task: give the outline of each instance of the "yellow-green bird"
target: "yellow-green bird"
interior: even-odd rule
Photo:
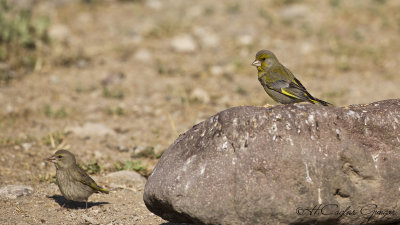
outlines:
[[[316,103],[325,106],[333,105],[332,104],[316,98],[311,95],[301,83],[292,73],[292,72],[279,62],[275,55],[270,51],[266,50],[262,50],[256,53],[255,61],[251,64],[257,67],[258,73],[258,79],[266,92],[273,100],[279,103],[286,104],[296,103],[301,102],[309,102],[313,104]]]
[[[72,153],[66,150],[59,150],[54,154],[46,160],[53,162],[56,167],[56,176],[57,184],[62,194],[67,200],[78,201],[86,201],[86,208],[87,210],[88,199],[91,194],[100,192],[108,194],[109,192],[105,189],[97,185],[95,181],[82,169],[77,165],[75,157]]]

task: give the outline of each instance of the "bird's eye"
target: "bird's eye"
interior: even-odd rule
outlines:
[[[60,159],[61,157],[62,159],[62,155],[57,155],[56,157]]]
[[[267,58],[264,57],[262,57],[261,60],[263,61]]]

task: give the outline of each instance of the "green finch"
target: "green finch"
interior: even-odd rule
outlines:
[[[284,104],[296,103],[301,102],[309,102],[313,104],[317,103],[324,106],[332,105],[332,104],[316,98],[311,95],[301,83],[292,73],[292,72],[279,62],[275,55],[270,51],[266,50],[262,50],[256,53],[255,61],[251,64],[257,67],[258,73],[258,79],[266,92],[274,101]]]
[[[59,150],[54,154],[46,160],[53,162],[56,167],[56,176],[57,184],[62,194],[67,200],[78,201],[86,201],[86,208],[87,210],[88,199],[91,194],[100,192],[108,194],[109,192],[105,189],[97,185],[95,181],[82,169],[77,165],[75,157],[72,153],[66,150]]]

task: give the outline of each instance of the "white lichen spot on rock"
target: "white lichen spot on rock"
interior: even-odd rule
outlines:
[[[278,114],[274,117],[277,119],[281,119],[282,117],[282,115],[280,114]]]
[[[190,185],[190,182],[187,182],[184,189],[186,190],[184,191],[187,191]]]
[[[291,146],[294,146],[293,139],[292,141],[291,137],[287,137],[286,140],[287,141],[289,142]]]
[[[360,115],[354,111],[350,110],[349,110],[347,114],[348,116],[354,118],[358,118],[359,120],[360,116]]]
[[[201,175],[204,174],[207,164],[207,161],[201,168],[200,173]]]
[[[380,153],[376,153],[378,154],[372,155],[371,156],[375,164],[375,168],[378,169],[378,165],[377,164],[379,157]]]
[[[367,115],[364,120],[364,126],[367,126],[368,120],[369,122],[369,117]]]
[[[336,129],[336,133],[339,137],[340,133],[340,130],[338,129]]]
[[[325,111],[323,115],[326,119],[328,117],[328,113]]]
[[[347,113],[348,116],[353,117],[354,117],[355,113],[355,112],[351,110],[350,109]]]
[[[318,204],[322,204],[321,192],[321,188],[318,188]]]
[[[309,174],[308,166],[307,163],[304,162],[306,169],[306,181],[309,183],[313,183],[313,182]]]
[[[183,166],[182,171],[186,171],[188,166],[192,161],[192,160],[196,158],[196,155],[192,155],[194,156],[189,157],[186,161]]]
[[[205,133],[206,133],[206,129],[204,129],[200,136],[203,137],[204,137]]]
[[[252,123],[253,128],[257,128],[258,123],[257,125],[257,119],[253,117],[251,120],[251,125]]]
[[[224,141],[222,145],[222,149],[225,149],[223,150],[227,149],[228,145],[227,137],[225,135],[223,138],[223,142]]]
[[[214,116],[209,119],[209,122],[210,124],[214,122],[214,121],[217,122],[219,117],[218,115]]]
[[[234,118],[232,121],[233,125],[236,126],[237,126],[238,122],[237,124],[238,120],[238,118]]]
[[[291,130],[291,124],[288,122],[286,122],[286,128],[287,130]]]
[[[311,124],[315,123],[314,122],[314,115],[312,114],[311,113],[308,117],[308,122]]]
[[[277,129],[277,124],[275,123],[274,122],[271,128],[273,132],[277,132],[278,128]]]

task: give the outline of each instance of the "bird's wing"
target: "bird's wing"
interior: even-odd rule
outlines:
[[[92,188],[97,191],[105,193],[110,193],[105,189],[97,185],[95,181],[82,169],[78,166],[76,164],[77,169],[75,170],[74,171],[73,176],[80,182]]]
[[[283,90],[281,90],[285,95],[293,97],[298,98],[309,101],[311,100],[312,101],[315,99],[314,98],[306,89],[299,80],[295,77],[291,71],[284,66],[282,65],[283,70],[287,73],[290,80],[291,81],[286,83],[288,83],[288,87],[286,89],[284,86]]]
[[[293,87],[297,88],[305,92],[307,92],[306,88],[305,88],[299,80],[295,77],[291,71],[284,66],[282,66],[285,72],[288,74],[291,81],[293,83],[292,86]]]
[[[303,86],[299,86],[299,85],[291,81],[281,80],[279,80],[274,82],[270,82],[268,86],[269,88],[287,96],[294,99],[302,99],[306,101],[309,99],[306,91]]]

